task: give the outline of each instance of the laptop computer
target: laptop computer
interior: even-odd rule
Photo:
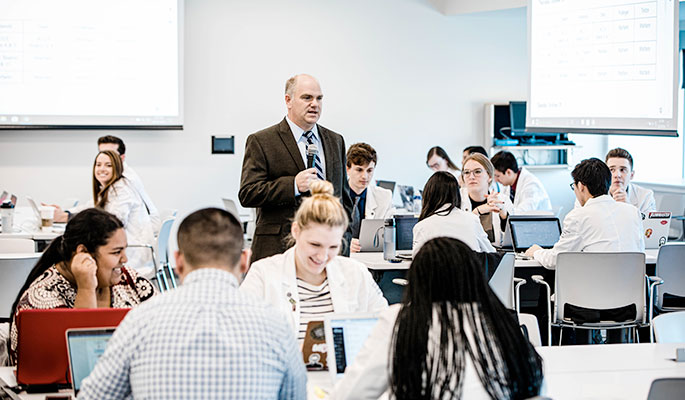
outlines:
[[[512,246],[515,253],[523,253],[535,244],[547,249],[552,248],[560,238],[561,232],[561,226],[558,218],[549,216],[517,216],[514,219],[512,215],[508,220],[509,228],[511,232]]]
[[[412,259],[413,235],[413,229],[418,221],[418,218],[412,215],[394,215],[395,223],[395,256],[399,258]]]
[[[31,207],[36,218],[39,226],[40,226],[41,222],[41,213],[39,208],[35,201],[30,196],[26,196],[27,201]]]
[[[67,387],[68,367],[68,359],[65,335],[68,329],[77,328],[108,327],[117,326],[129,310],[129,309],[69,309],[29,310],[21,311],[17,318],[18,337],[16,374],[18,383],[27,386],[27,390],[38,392],[52,392],[61,387]]]
[[[383,246],[384,219],[362,219],[361,222],[359,240],[361,248],[361,252],[383,252]]]
[[[658,212],[648,212],[646,216],[644,216],[643,223],[643,230],[645,246],[645,249],[658,249],[659,247],[667,242],[669,233],[671,217],[671,212]]]
[[[376,180],[377,187],[378,186],[387,189],[391,191],[391,193],[394,193],[395,185],[396,187],[396,182],[392,181]]]
[[[495,244],[495,247],[499,247],[503,250],[513,250],[512,240],[510,226],[508,222],[505,226],[505,230],[502,236],[502,241],[499,245]],[[511,215],[507,218],[514,218],[512,219],[523,218],[531,218],[548,217],[557,216],[551,211],[529,211],[524,214]]]
[[[308,371],[318,371],[327,370],[327,349],[323,321],[308,321],[302,349],[303,360]]]
[[[108,327],[106,328],[90,328],[68,329],[66,333],[70,379],[75,395],[78,395],[81,385],[82,380],[91,373],[100,357],[104,353],[107,343],[114,333],[115,327]]]
[[[337,314],[333,313],[326,316],[324,322],[326,341],[328,352],[328,368],[334,383],[342,377],[347,366],[351,365],[355,357],[378,321],[378,314],[372,313]]]

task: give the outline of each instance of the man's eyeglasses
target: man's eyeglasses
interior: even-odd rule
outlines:
[[[570,184],[570,186],[571,190],[574,191],[575,191],[575,183],[576,182]]]
[[[470,170],[463,170],[462,173],[463,176],[466,177],[470,176],[472,173],[475,177],[479,177],[483,174],[484,170],[479,168],[478,169]]]

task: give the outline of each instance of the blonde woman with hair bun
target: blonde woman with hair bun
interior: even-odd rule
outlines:
[[[388,304],[366,267],[359,262],[339,255],[343,237],[348,225],[348,217],[339,200],[333,194],[333,187],[330,182],[318,180],[310,185],[311,196],[302,202],[294,217],[291,227],[291,233],[294,245],[284,253],[259,260],[253,264],[241,286],[241,290],[256,295],[282,311],[287,316],[298,339],[302,345],[308,322],[322,320],[326,314],[333,313],[375,312],[387,308]]]

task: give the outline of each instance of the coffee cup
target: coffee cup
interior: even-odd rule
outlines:
[[[45,230],[52,228],[54,221],[55,208],[51,206],[40,206],[41,222],[41,227]]]

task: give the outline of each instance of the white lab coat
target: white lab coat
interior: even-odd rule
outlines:
[[[252,265],[240,287],[241,291],[253,294],[282,311],[289,319],[296,337],[298,333],[300,318],[300,304],[297,285],[294,255],[295,246],[283,253],[259,260]],[[364,264],[346,257],[337,256],[327,264],[326,270],[334,311],[336,313],[377,312],[387,308],[388,304],[382,293]],[[293,301],[295,306],[293,310]]]
[[[651,211],[656,211],[656,205],[653,191],[649,189],[641,187],[630,182],[627,189],[628,203],[633,205],[639,209],[641,213],[646,214]]]
[[[632,183],[629,183],[627,190],[627,204],[631,204],[640,210],[641,213],[646,215],[649,211],[656,211],[656,205],[653,191],[642,187]],[[579,208],[580,204],[576,198],[574,204],[574,208]]]
[[[504,199],[504,204],[502,208],[510,215],[524,214],[530,211],[551,211],[552,208],[549,196],[540,180],[534,175],[524,168],[521,168],[517,183],[517,187],[513,203],[511,202],[510,197],[511,186],[503,186],[501,194]]]
[[[413,242],[412,253],[415,255],[422,246],[429,240],[439,237],[445,237],[454,238],[462,241],[474,251],[483,252],[494,252],[495,250],[489,241],[487,235],[482,226],[479,219],[475,214],[456,208],[445,215],[439,211],[440,214],[434,214],[418,222],[413,229]],[[442,206],[440,210],[446,210],[450,205]]]
[[[127,178],[123,177],[112,185],[108,191],[108,199],[104,209],[109,212],[117,216],[123,223],[129,245],[134,244],[147,244],[152,245],[154,242],[154,234],[151,220],[146,208],[139,194],[132,186],[130,182]],[[128,260],[127,265],[131,266],[146,277],[150,278],[154,272],[151,264],[152,260],[151,253],[148,248],[127,248],[126,253]]]
[[[501,221],[499,213],[495,212],[492,212],[492,219],[494,238],[494,242],[493,242],[496,246],[500,246],[502,242],[503,233],[501,229]],[[473,213],[471,205],[471,201],[468,194],[468,190],[466,186],[462,186],[460,189],[461,201],[461,210]],[[497,197],[503,204],[506,200],[502,194],[503,193],[498,193]]]
[[[380,219],[391,218],[395,212],[395,209],[392,205],[392,193],[390,190],[377,186],[369,185],[367,189],[365,208],[365,219]]]
[[[544,249],[534,252],[534,258],[547,268],[555,268],[557,254],[563,252],[644,252],[644,244],[641,215],[638,209],[630,204],[615,201],[608,195],[603,195],[588,200],[584,206],[575,208],[568,213],[564,220],[562,233],[559,240],[552,249]]]
[[[135,170],[125,162],[123,164],[123,171],[122,175],[127,178],[132,188],[137,191],[145,206],[147,211],[148,211],[153,228],[154,235],[157,235],[161,226],[161,218],[158,210],[145,190],[142,180]]]
[[[378,399],[381,395],[386,394],[383,398],[388,398],[390,364],[388,361],[394,333],[394,327],[401,305],[397,304],[391,306],[380,315],[379,321],[373,329],[361,349],[357,354],[352,365],[347,366],[344,376],[335,386],[329,398],[335,400],[347,399],[352,400],[365,400]],[[473,365],[471,358],[467,354],[465,358],[465,367],[464,374],[460,379],[463,385],[461,398],[476,399],[491,399],[482,385]],[[434,338],[438,343],[440,338]]]

